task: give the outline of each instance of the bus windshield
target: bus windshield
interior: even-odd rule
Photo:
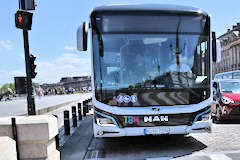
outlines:
[[[95,91],[97,100],[110,105],[123,106],[141,106],[164,105],[174,105],[198,103],[209,97],[210,68],[209,57],[209,28],[207,22],[207,18],[203,16],[173,15],[118,15],[117,16],[111,15],[96,15],[93,19],[93,43],[94,65]],[[135,95],[138,99],[133,102],[129,102],[119,101],[117,97],[126,95]]]

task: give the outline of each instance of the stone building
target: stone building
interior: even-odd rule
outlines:
[[[232,29],[228,29],[227,32],[222,35],[218,38],[220,40],[221,44],[221,62],[217,63],[213,65],[213,75],[214,77],[216,73],[220,73],[225,72],[236,70],[240,70],[240,23],[236,23],[238,24],[234,26],[233,27]]]
[[[45,90],[48,89],[56,89],[63,88],[67,89],[67,90],[71,88],[76,90],[80,90],[84,88],[88,88],[91,87],[91,76],[82,76],[78,77],[65,77],[61,78],[60,82],[56,83],[47,84],[45,83],[39,86]]]
[[[82,76],[80,77],[65,77],[61,78],[60,83],[63,87],[67,89],[68,88],[80,89],[86,87],[88,88],[91,87],[91,77],[89,76]]]

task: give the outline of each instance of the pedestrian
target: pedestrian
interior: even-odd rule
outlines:
[[[43,91],[41,87],[39,86],[37,90],[37,94],[39,98],[40,100],[42,95],[43,97]]]
[[[4,93],[0,92],[0,102],[3,98],[3,94]]]

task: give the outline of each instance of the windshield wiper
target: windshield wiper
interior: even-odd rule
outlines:
[[[174,82],[173,80],[173,85],[178,85],[183,88],[187,90],[199,98],[200,98],[201,95],[200,95],[195,91],[193,89],[189,88],[190,84],[189,86],[189,80],[193,80],[194,82],[194,78],[190,77],[189,76],[182,73],[178,72],[177,76],[179,77],[177,79],[179,83],[176,83],[176,81]],[[186,87],[181,78],[185,78],[186,79],[186,83],[188,84],[185,84],[189,87]]]
[[[185,87],[184,84],[180,83],[178,84],[177,85],[178,85],[187,90],[191,93],[199,98],[202,96],[198,94],[200,93],[198,93],[192,89],[188,87]],[[176,85],[176,84],[175,84],[175,85]]]

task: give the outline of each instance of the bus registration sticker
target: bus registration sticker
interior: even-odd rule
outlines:
[[[131,97],[131,101],[132,103],[136,103],[137,101],[137,96],[136,95],[132,95]]]
[[[123,98],[123,100],[125,103],[129,103],[131,101],[131,97],[129,95],[125,95]]]
[[[122,103],[123,101],[124,100],[122,95],[118,95],[120,96],[117,96],[116,100],[118,101],[116,102]]]
[[[147,135],[155,135],[164,134],[168,134],[170,132],[170,128],[168,127],[161,127],[159,128],[150,128],[144,129],[144,134]]]

